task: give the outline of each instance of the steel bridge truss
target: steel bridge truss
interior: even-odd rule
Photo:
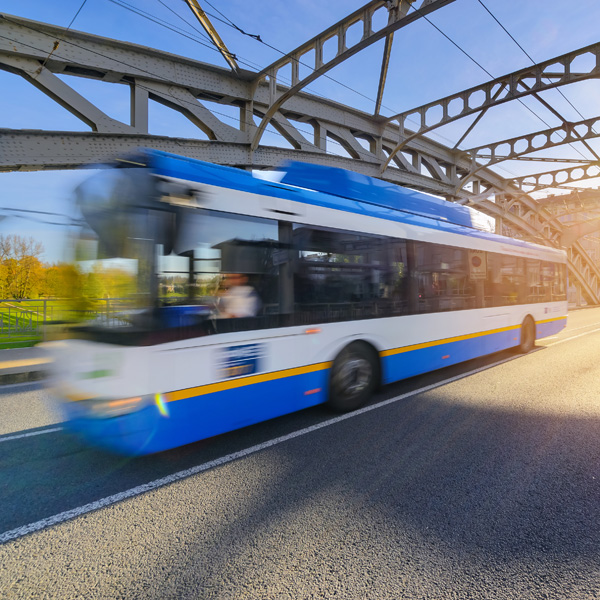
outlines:
[[[388,118],[379,115],[394,33],[425,15],[450,4],[454,0],[374,0],[258,73],[242,70],[230,60],[230,70],[132,44],[57,27],[0,13],[0,69],[19,75],[82,121],[91,131],[79,132],[0,129],[0,171],[66,169],[102,162],[143,145],[213,162],[249,169],[271,169],[287,159],[302,160],[346,168],[434,194],[471,206],[496,219],[497,231],[560,248],[567,241],[571,276],[589,304],[600,304],[600,270],[554,212],[529,194],[595,177],[600,173],[598,158],[586,141],[599,135],[600,117],[571,124],[554,112],[563,121],[561,126],[461,151],[457,147],[491,107],[529,95],[543,102],[537,92],[599,76],[600,72],[600,42]],[[385,40],[374,115],[303,92],[307,84],[378,40]],[[489,167],[506,160],[551,160],[534,154],[539,151],[575,142],[586,145],[596,160],[582,159],[580,165],[513,179],[502,178]],[[130,93],[130,117],[128,123],[114,119],[66,83],[65,74],[128,86]],[[190,136],[183,138],[150,135],[148,113],[150,99],[184,115],[190,121]],[[442,125],[474,114],[479,115],[453,149],[424,136]],[[266,146],[260,143],[268,127],[279,135],[287,147]],[[348,31],[360,27],[362,39],[349,46]],[[416,119],[417,128],[408,129],[409,119]],[[386,24],[376,28],[382,13]]]

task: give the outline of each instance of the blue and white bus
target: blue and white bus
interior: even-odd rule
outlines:
[[[506,238],[474,228],[467,208],[349,171],[301,163],[285,165],[279,182],[254,177],[252,173],[148,149],[87,179],[75,192],[86,226],[81,240],[90,261],[122,269],[136,280],[135,306],[111,322],[99,320],[74,329],[73,338],[49,345],[54,356],[54,388],[66,412],[71,427],[94,443],[122,453],[141,454],[165,450],[322,403],[337,411],[350,411],[366,403],[377,386],[513,347],[527,353],[537,339],[559,332],[566,325],[566,255],[560,250]],[[238,317],[220,311],[225,291],[221,281],[234,277],[252,297],[253,310]]]

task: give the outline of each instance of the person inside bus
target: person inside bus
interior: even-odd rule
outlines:
[[[233,318],[252,317],[257,315],[261,305],[260,300],[254,288],[248,282],[248,276],[240,273],[228,273],[223,276],[221,292],[218,303],[219,318]]]

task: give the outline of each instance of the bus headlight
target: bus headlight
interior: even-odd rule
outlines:
[[[132,413],[138,411],[147,406],[153,401],[153,395],[149,395],[118,399],[109,399],[97,398],[80,401],[79,405],[84,409],[89,417],[94,418],[110,418]]]

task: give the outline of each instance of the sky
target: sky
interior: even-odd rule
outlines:
[[[428,16],[431,23],[421,19],[396,33],[381,114],[389,116],[479,84],[494,78],[532,64],[526,53],[537,63],[599,41],[600,1],[584,0],[568,3],[557,0],[458,0]],[[200,27],[182,0],[0,0],[0,12],[40,21],[155,48],[226,68],[225,59],[198,34]],[[199,0],[230,51],[235,53],[244,68],[258,71],[365,4],[367,0],[252,0]],[[90,170],[0,173],[0,234],[30,235],[45,246],[44,261],[54,262],[65,258],[66,216],[74,214],[70,198],[74,187],[90,174]],[[0,128],[66,131],[90,131],[87,126],[20,77],[0,70]],[[360,110],[373,113],[383,48],[382,40],[349,59],[310,85],[307,90]],[[532,98],[521,103],[511,102],[491,109],[460,147],[464,149],[561,124],[557,117]],[[563,97],[555,89],[539,94],[571,122],[599,116],[600,81],[592,80],[562,87]],[[66,82],[110,116],[129,123],[129,91],[126,86],[61,75]],[[207,139],[204,134],[178,113],[150,102],[149,127],[151,134]],[[513,161],[500,164],[496,171],[505,178],[560,167],[551,163]],[[468,117],[435,131],[431,138],[453,146],[474,118]],[[592,158],[589,152],[580,144],[546,151],[544,155],[559,158]],[[276,133],[266,133],[261,144],[287,146]],[[249,34],[259,35],[271,48],[234,28],[232,24]],[[593,139],[590,144],[600,155],[600,143]],[[12,209],[49,212],[54,214],[17,212]],[[489,15],[486,6],[513,38]],[[598,179],[582,185],[599,185]]]

